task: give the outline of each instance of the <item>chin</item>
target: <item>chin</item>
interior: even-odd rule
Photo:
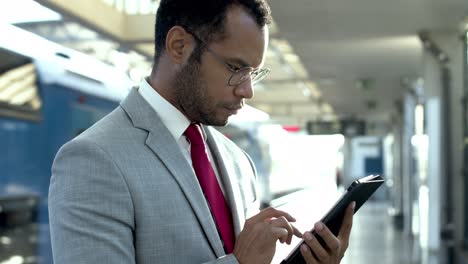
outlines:
[[[216,126],[223,126],[227,125],[228,121],[228,117],[224,117],[226,118],[201,118],[200,123],[205,124],[203,125]]]
[[[232,116],[233,115],[220,111],[218,112],[211,112],[211,114],[202,114],[200,115],[201,123],[212,126],[226,126],[228,123],[230,116]]]
[[[209,120],[211,124],[209,125],[216,126],[226,126],[228,123],[229,116],[227,117],[225,117],[213,119]]]
[[[226,120],[216,120],[215,122],[211,122],[211,124],[209,125],[216,126],[226,126],[228,123],[228,119],[224,119]]]

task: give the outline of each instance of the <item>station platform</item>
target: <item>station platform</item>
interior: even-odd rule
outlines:
[[[437,264],[442,263],[437,255],[426,256],[422,256],[421,251],[415,243],[409,237],[394,229],[391,216],[388,213],[388,203],[384,201],[367,201],[359,210],[355,215],[353,219],[353,227],[350,239],[349,247],[341,264],[373,264],[377,263],[382,264]],[[276,204],[279,209],[287,211],[297,219],[296,226],[303,232],[314,225],[334,202],[339,198],[340,194],[338,190],[325,189],[318,186],[315,188],[310,188],[302,190],[273,201],[273,205]],[[280,263],[288,254],[301,240],[295,237],[291,245],[285,245],[278,243],[277,252],[272,263]],[[309,206],[305,206],[308,202]]]

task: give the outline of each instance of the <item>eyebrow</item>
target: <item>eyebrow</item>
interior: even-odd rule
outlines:
[[[251,66],[245,61],[239,58],[226,58],[226,61],[233,64],[238,65],[240,65],[241,68],[246,67],[250,67],[254,69],[254,70],[257,69]]]

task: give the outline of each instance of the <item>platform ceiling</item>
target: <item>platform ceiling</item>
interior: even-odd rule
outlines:
[[[269,0],[275,21],[271,36],[272,40],[267,56],[267,66],[272,69],[271,76],[257,88],[255,97],[250,104],[269,113],[272,118],[283,124],[302,125],[309,120],[315,120],[352,117],[365,119],[378,123],[388,123],[397,103],[401,99],[405,88],[402,84],[403,80],[420,78],[422,68],[422,46],[417,36],[420,31],[435,32],[458,32],[462,20],[468,16],[468,3],[464,0],[394,0],[390,1],[376,0],[292,0]],[[38,0],[37,2],[61,14],[62,18],[57,21],[47,21],[17,24],[25,28],[64,44],[89,53],[122,67],[129,67],[128,72],[136,79],[148,73],[153,53],[154,15],[159,1],[143,0]]]

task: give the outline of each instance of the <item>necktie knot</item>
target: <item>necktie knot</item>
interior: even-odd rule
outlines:
[[[200,126],[199,125],[195,123],[191,123],[184,133],[187,138],[189,139],[191,144],[198,145],[204,145],[204,142]]]

